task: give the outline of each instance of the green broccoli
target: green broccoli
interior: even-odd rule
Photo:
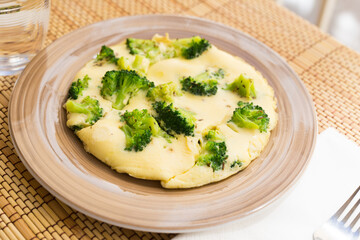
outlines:
[[[128,38],[126,41],[127,48],[129,49],[130,54],[135,55],[140,55],[145,57],[149,59],[151,63],[154,63],[160,60],[165,59],[176,57],[175,55],[175,51],[172,47],[168,46],[161,46],[160,48],[160,43],[157,42],[153,40],[138,39],[132,38]]]
[[[101,107],[100,109],[99,101],[95,99],[88,96],[87,96],[79,103],[78,103],[70,99],[65,103],[66,110],[70,113],[77,113],[84,114],[88,117],[81,123],[71,127],[74,130],[79,130],[85,127],[93,125],[96,122],[101,118],[103,113],[103,109]]]
[[[127,125],[125,125],[121,128],[124,133],[126,138],[126,145],[125,150],[130,151],[133,149],[136,151],[142,151],[151,141],[151,131],[148,129],[138,130],[134,130],[130,127]]]
[[[223,169],[225,163],[228,156],[226,153],[227,149],[226,145],[224,141],[220,142],[211,141],[207,141],[205,145],[202,149],[196,163],[197,165],[202,166],[206,165],[207,166],[212,167],[213,171],[217,171]]]
[[[205,134],[205,138],[206,140],[217,141],[224,141],[225,139],[225,137],[216,129],[212,129],[210,130]]]
[[[132,64],[132,68],[137,71],[143,73],[141,74],[145,74],[146,68],[147,70],[148,65],[145,64],[144,57],[139,55],[136,55],[134,60]],[[148,61],[147,63],[149,63]]]
[[[68,97],[72,99],[78,99],[79,96],[82,96],[82,93],[84,89],[88,88],[88,81],[92,79],[87,75],[86,75],[82,78],[84,79],[78,79],[72,83],[68,93]]]
[[[149,62],[144,60],[144,57],[139,55],[136,55],[134,60],[131,64],[129,60],[130,59],[124,58],[126,57],[121,57],[118,59],[117,64],[121,70],[134,70],[140,75],[144,76],[146,72],[149,65]]]
[[[224,77],[224,73],[223,69],[219,69],[219,70],[215,72],[211,72],[207,70],[205,72],[201,73],[194,77],[189,77],[183,78],[180,82],[182,85],[182,90],[187,91],[195,95],[204,96],[209,96],[214,95],[216,94],[218,89],[217,84],[218,86],[218,80],[222,79]]]
[[[129,49],[130,54],[135,55],[141,55],[147,58],[153,63],[159,60],[177,57],[181,56],[187,59],[191,59],[195,58],[199,56],[211,46],[207,40],[203,39],[197,36],[190,38],[186,38],[169,41],[169,43],[162,46],[159,42],[152,40],[129,38],[126,41],[127,48]]]
[[[102,85],[100,91],[101,95],[106,99],[113,102],[112,107],[116,109],[120,110],[126,106],[129,102],[130,98],[133,96],[141,89],[145,90],[154,85],[154,84],[144,77],[139,76],[135,71],[131,70],[123,70],[117,71],[118,70],[107,71],[102,80]]]
[[[155,41],[151,40],[128,38],[126,41],[126,45],[129,50],[130,54],[135,55],[141,55],[151,59],[160,54],[159,44]]]
[[[122,57],[119,58],[117,62],[118,67],[119,65],[120,70],[131,70],[132,67],[130,63],[129,59],[122,56]]]
[[[235,161],[231,164],[230,168],[234,168],[237,164],[240,168],[243,164],[241,161],[237,160]]]
[[[180,51],[180,55],[186,59],[191,59],[199,57],[199,56],[209,48],[211,47],[211,45],[207,40],[202,38],[198,36],[193,36],[195,37],[178,39],[173,42],[174,47]]]
[[[116,58],[114,51],[110,48],[104,45],[103,45],[101,49],[99,54],[96,57],[96,61],[100,61],[105,60],[111,63],[115,63],[116,64],[118,60],[118,58]]]
[[[262,132],[266,132],[268,127],[269,121],[269,117],[261,107],[257,105],[253,105],[253,103],[241,102],[241,101],[237,103],[239,107],[234,110],[232,118],[228,121],[235,123],[239,128],[259,129],[261,133]]]
[[[172,82],[168,82],[168,83],[161,84],[151,88],[148,90],[147,97],[152,101],[160,101],[173,102],[173,97],[176,96],[181,96],[182,94],[181,90],[180,90],[176,84]]]
[[[132,151],[130,150],[141,151],[150,143],[152,136],[160,136],[168,139],[168,136],[159,126],[155,118],[150,115],[146,109],[140,110],[136,109],[130,112],[126,111],[121,117],[121,118],[126,124],[121,127],[121,128],[125,134],[126,140],[126,146],[125,150]]]
[[[153,107],[158,114],[157,119],[159,122],[161,127],[166,130],[168,134],[172,135],[179,134],[183,134],[187,136],[194,136],[195,123],[196,119],[192,113],[183,109],[179,108],[173,106],[173,103],[167,105],[164,101],[160,101],[162,102],[157,102],[153,103]]]
[[[256,98],[256,93],[254,85],[254,81],[250,78],[243,74],[242,73],[239,77],[234,80],[231,84],[227,85],[226,89],[229,90],[233,91],[237,93],[242,97],[246,97],[248,99]]]

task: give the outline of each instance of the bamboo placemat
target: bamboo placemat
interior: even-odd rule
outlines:
[[[328,127],[334,127],[360,145],[360,55],[340,44],[328,35],[321,32],[314,26],[298,17],[287,10],[278,6],[271,0],[162,0],[147,0],[127,1],[105,0],[101,1],[93,0],[54,0],[52,3],[50,24],[46,46],[63,35],[83,26],[96,22],[107,19],[130,15],[162,13],[197,16],[220,22],[238,29],[258,39],[273,49],[286,59],[303,81],[313,98],[318,116],[318,124],[320,132]],[[0,239],[144,239],[170,239],[175,235],[142,232],[116,227],[93,219],[70,208],[55,198],[48,192],[31,176],[17,156],[9,136],[7,112],[8,102],[16,77],[0,77],[0,231]]]

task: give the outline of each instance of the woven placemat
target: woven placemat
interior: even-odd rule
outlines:
[[[335,128],[360,145],[360,78],[360,55],[340,44],[329,36],[321,32],[317,28],[283,8],[278,6],[272,0],[193,0],[150,1],[144,0],[131,1],[125,0],[121,1],[109,0],[52,0],[50,25],[46,45],[50,43],[63,35],[83,26],[99,21],[128,15],[162,13],[198,16],[220,22],[238,29],[258,39],[273,49],[286,59],[303,81],[311,94],[317,110],[319,131],[331,126]],[[48,192],[31,176],[17,156],[9,136],[7,112],[8,102],[16,77],[0,77],[0,223],[0,239],[144,239],[170,239],[175,235],[142,232],[116,227],[93,219],[70,208],[55,198]]]

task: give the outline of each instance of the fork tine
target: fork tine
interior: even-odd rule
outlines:
[[[347,222],[350,217],[358,206],[359,206],[360,202],[360,197],[358,200],[347,214],[344,218],[343,221],[343,222]]]
[[[359,192],[360,188],[360,185],[356,190],[351,196],[341,207],[334,215],[334,217],[339,218],[341,214],[342,214],[345,209],[357,194]]]
[[[357,222],[360,218],[360,211],[355,218],[353,220],[349,226],[351,228],[353,228]],[[360,226],[358,230],[359,232],[360,228]],[[358,204],[360,201],[359,199]]]

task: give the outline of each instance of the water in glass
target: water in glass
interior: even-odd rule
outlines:
[[[46,36],[49,18],[49,10],[50,0],[0,0],[0,75],[11,75],[19,73],[25,67],[28,62],[41,48]]]

